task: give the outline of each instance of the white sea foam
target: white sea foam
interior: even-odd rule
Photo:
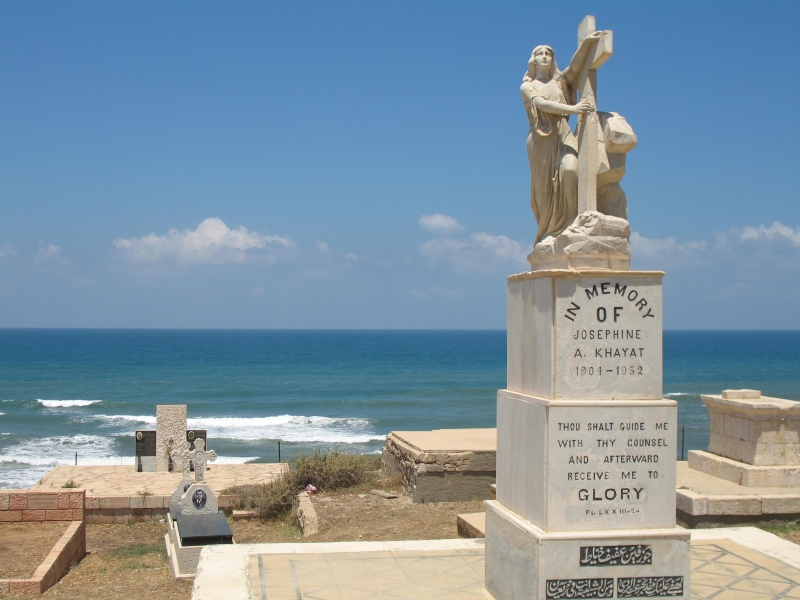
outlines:
[[[7,413],[0,412],[0,416],[4,415]]]
[[[55,400],[37,399],[38,403],[47,408],[77,407],[82,407],[87,406],[101,402],[100,400]]]
[[[691,393],[668,393],[664,395],[664,396],[668,398],[686,396],[698,396],[701,394]]]
[[[281,415],[270,417],[201,417],[188,419],[187,426],[192,429],[204,429],[208,431],[209,436],[220,439],[257,440],[268,439],[292,442],[345,443],[363,443],[382,440],[386,437],[372,432],[370,420],[359,418],[335,418],[316,416]],[[81,421],[103,421],[109,426],[128,427],[132,424],[155,426],[156,420],[154,416],[136,415],[95,415],[84,417]],[[122,435],[131,435],[134,431],[125,431]]]
[[[84,459],[103,460],[105,464],[124,464],[133,465],[133,457],[115,457],[112,448],[113,438],[91,435],[75,435],[28,439],[0,451],[0,487],[27,488],[35,483],[55,466],[74,464],[76,451],[79,455],[79,465]]]

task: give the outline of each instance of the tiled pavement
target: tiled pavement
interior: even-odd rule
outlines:
[[[691,594],[693,599],[740,600],[776,600],[784,598],[800,598],[800,571],[784,563],[729,540],[710,540],[701,542],[693,542],[691,548]]]
[[[383,598],[390,599],[485,600],[490,597],[484,592],[484,555],[482,550],[367,552],[318,554],[255,554],[248,557],[248,574],[252,600],[360,600]],[[692,543],[691,558],[692,566],[691,595],[692,599],[745,600],[775,600],[785,598],[800,598],[800,570],[732,541],[722,539]]]
[[[393,599],[471,599],[486,600],[484,589],[484,552],[477,550],[368,552],[307,555],[251,555],[248,561],[251,595],[252,600],[270,599],[313,600],[356,600],[380,598]]]
[[[178,472],[135,472],[133,466],[78,466],[60,466],[55,468],[30,489],[38,491],[47,491],[60,490],[65,482],[72,480],[87,491],[87,495],[104,496],[132,496],[146,489],[152,495],[171,495],[180,481],[182,474]],[[205,475],[205,480],[217,494],[229,486],[240,484],[268,482],[289,467],[283,463],[255,464],[212,464]]]

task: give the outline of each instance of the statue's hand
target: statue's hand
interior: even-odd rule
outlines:
[[[588,98],[584,98],[577,103],[574,107],[576,109],[576,113],[580,114],[584,114],[596,110],[593,104]]]

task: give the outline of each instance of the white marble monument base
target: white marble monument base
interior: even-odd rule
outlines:
[[[671,400],[609,401],[554,401],[500,389],[497,403],[498,447],[497,470],[497,500],[509,509],[548,531],[575,532],[672,528],[675,524],[677,402]]]
[[[487,501],[486,556],[486,590],[497,600],[518,600],[522,599],[551,600],[566,598],[622,598],[663,597],[688,599],[690,570],[689,553],[690,532],[679,527],[645,530],[577,532],[545,532],[496,501]]]

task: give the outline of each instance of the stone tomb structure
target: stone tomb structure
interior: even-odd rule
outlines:
[[[183,478],[173,494],[167,517],[168,532],[165,536],[165,542],[174,579],[192,578],[196,570],[202,548],[207,545],[220,544],[233,544],[233,534],[223,513],[219,511],[218,500],[211,487],[204,482],[204,475],[207,460],[215,460],[216,452],[205,450],[203,438],[198,438],[195,442],[195,451],[189,451],[188,446],[182,453],[184,468]],[[194,481],[189,478],[188,473],[190,457],[195,466],[195,476]]]
[[[689,532],[676,526],[676,464],[677,402],[662,397],[662,272],[629,271],[628,221],[598,211],[597,187],[599,130],[595,110],[598,68],[612,53],[612,32],[595,32],[594,17],[587,17],[578,28],[579,47],[568,68],[559,72],[550,46],[534,48],[522,89],[531,127],[527,142],[532,174],[532,202],[540,230],[530,261],[533,270],[508,278],[508,313],[507,388],[497,392],[497,499],[486,503],[486,589],[496,600],[582,598],[689,597]],[[579,114],[577,135],[570,134],[564,115]],[[542,140],[559,134],[561,140]]]
[[[495,483],[496,472],[496,429],[457,429],[422,431],[395,431],[388,434],[382,454],[383,470],[387,475],[399,477],[414,502],[466,501],[473,499],[488,499],[491,495],[491,485]]]
[[[689,451],[688,465],[683,465],[678,478],[678,518],[691,527],[715,523],[736,523],[767,520],[795,520],[800,517],[800,428],[800,402],[763,396],[759,390],[725,390],[719,395],[703,395],[702,399],[709,412],[711,431],[708,451]]]

